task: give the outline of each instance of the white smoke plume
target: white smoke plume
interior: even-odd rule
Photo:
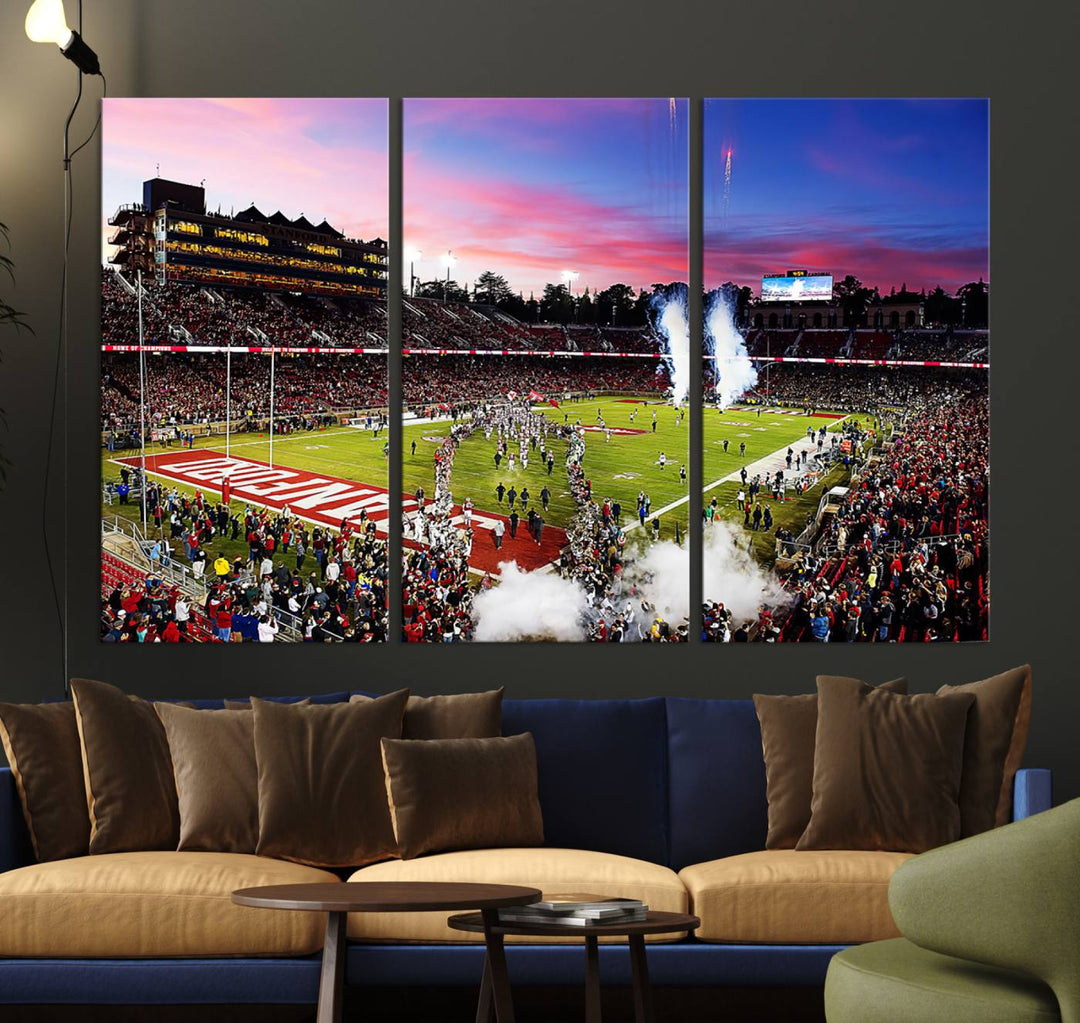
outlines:
[[[652,543],[640,557],[628,564],[625,570],[625,579],[639,589],[643,597],[655,607],[656,613],[675,628],[689,616],[689,543],[681,547],[670,540]]]
[[[727,408],[757,383],[757,370],[754,363],[749,360],[744,338],[738,331],[734,323],[734,308],[730,298],[720,288],[710,294],[706,318],[706,354],[715,355],[716,392],[720,408]]]
[[[766,605],[772,607],[787,606],[792,598],[771,574],[756,562],[746,548],[746,534],[724,520],[715,520],[704,527],[703,593],[705,600],[722,602],[732,612],[737,623],[756,617],[759,607]]]
[[[576,642],[588,639],[585,623],[587,604],[585,591],[577,584],[554,573],[528,572],[519,569],[515,561],[500,564],[501,577],[498,585],[480,593],[474,598],[472,614],[475,624],[474,640],[480,642],[543,641]]]
[[[656,326],[667,343],[667,363],[672,384],[672,399],[677,406],[687,399],[689,387],[689,362],[690,356],[688,314],[685,290],[680,288],[674,295],[666,296],[659,293],[652,298],[653,308],[657,311]]]

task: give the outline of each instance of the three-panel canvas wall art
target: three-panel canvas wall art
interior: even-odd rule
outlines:
[[[380,99],[106,99],[103,116],[101,452],[101,635],[105,642],[383,642],[389,639],[391,576],[400,577],[400,638],[408,642],[950,642],[988,638],[988,110],[985,100],[705,100],[701,197],[690,196],[691,101],[677,98],[435,99],[402,101],[402,246],[390,247],[388,101]],[[702,559],[703,630],[690,636],[690,559]],[[703,275],[690,274],[690,208],[704,210]],[[703,281],[704,332],[690,331],[690,277]],[[389,360],[401,360],[401,401],[390,401]],[[401,473],[401,517],[391,522],[389,485]],[[690,550],[690,516],[701,514],[703,549]],[[402,268],[400,295],[388,294],[391,260]],[[401,564],[388,560],[391,535],[401,536]],[[691,450],[701,450],[702,476],[691,473]]]

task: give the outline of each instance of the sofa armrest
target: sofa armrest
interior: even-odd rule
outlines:
[[[1058,998],[1063,1023],[1080,1023],[1080,975],[1076,958],[1080,943],[1080,802],[1080,798],[1019,821],[929,852],[900,865],[889,885],[889,902],[896,925],[906,938],[925,949],[993,966],[1031,974],[1049,984]]]
[[[35,862],[31,843],[13,773],[9,767],[0,767],[0,872],[11,870]]]
[[[1052,808],[1052,772],[1047,769],[1021,769],[1016,772],[1014,783],[1013,820],[1018,821]]]

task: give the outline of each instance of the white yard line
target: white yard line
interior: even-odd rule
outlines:
[[[787,471],[786,455],[788,446],[798,451],[797,445],[806,443],[808,436],[804,433],[800,439],[792,441],[766,456],[746,465],[747,478],[752,479],[754,475],[771,476],[778,468]],[[703,494],[725,483],[741,479],[741,468],[702,487]],[[687,503],[689,499],[689,494],[657,510],[650,510],[646,522],[657,516],[668,512]],[[623,531],[630,532],[641,527],[640,520],[635,513],[635,522]],[[838,429],[850,416],[833,421]],[[816,441],[813,446],[816,452]]]
[[[363,428],[341,428],[336,430],[307,433],[298,433],[282,436],[275,436],[274,440],[275,446],[287,441],[306,440],[313,443],[320,437],[324,438],[339,437],[349,435],[363,435],[370,432]],[[268,445],[269,441],[266,437],[259,440],[241,441],[230,441],[230,449],[240,447],[264,445]],[[204,449],[217,451],[220,443],[220,452],[224,453],[225,442],[223,438],[220,442],[215,440],[212,444],[198,446],[194,450]],[[163,453],[175,450],[174,448],[163,448]]]
[[[788,472],[786,457],[788,446],[797,452],[801,449],[797,446],[807,443],[808,435],[804,432],[802,437],[785,445],[768,455],[746,466],[747,480],[752,479],[754,475],[761,475],[766,481],[772,477],[779,468]],[[741,479],[741,469],[703,486],[703,494],[725,483]],[[834,421],[838,430],[851,414]],[[816,453],[816,440],[810,447]],[[829,426],[826,433],[831,432],[833,428]],[[789,482],[785,475],[785,483]]]

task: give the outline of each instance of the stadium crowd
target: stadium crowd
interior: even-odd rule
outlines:
[[[823,409],[880,414],[889,410],[901,410],[917,406],[929,396],[985,389],[986,371],[930,368],[877,367],[836,365],[779,364],[770,366],[767,372],[761,371],[752,394],[753,399],[801,409]]]
[[[667,367],[651,360],[635,359],[597,359],[515,356],[416,356],[407,358],[403,367],[403,392],[406,406],[415,411],[441,403],[503,399],[511,390],[524,395],[532,391],[557,400],[567,393],[598,392],[662,393],[671,386]]]
[[[144,488],[148,522],[147,554],[152,568],[145,574],[134,572],[102,582],[102,638],[111,642],[179,642],[200,639],[222,642],[272,642],[285,634],[306,642],[368,642],[385,640],[387,625],[387,544],[376,535],[376,524],[362,513],[359,525],[343,521],[337,531],[303,522],[286,507],[278,512],[249,505],[224,504],[197,490],[192,497],[151,479]],[[190,583],[186,589],[170,581],[165,570],[175,563],[190,567]],[[137,469],[120,468],[120,484],[137,495],[143,490]],[[246,548],[247,554],[228,557],[238,544]]]
[[[670,625],[643,596],[637,585],[623,576],[629,560],[623,510],[607,496],[596,497],[582,466],[585,450],[584,436],[572,425],[558,423],[531,410],[529,401],[501,401],[479,404],[454,426],[435,454],[435,492],[429,505],[422,491],[416,491],[416,513],[404,516],[403,530],[407,548],[403,556],[404,638],[406,642],[461,642],[470,639],[476,626],[471,612],[476,591],[469,573],[469,560],[475,536],[467,504],[463,510],[465,529],[453,523],[452,470],[456,451],[461,443],[481,429],[500,457],[532,459],[540,466],[553,463],[555,447],[566,446],[560,455],[578,511],[567,528],[567,543],[560,554],[558,574],[579,584],[589,610],[583,624],[591,641],[685,642],[687,624]],[[526,511],[523,504],[522,522],[539,544],[544,520],[536,504]],[[486,573],[478,585],[487,590],[494,582]],[[495,533],[496,550],[501,546],[502,533]]]
[[[525,324],[492,307],[449,303],[427,299],[406,298],[403,303],[403,335],[405,348],[586,351],[595,352],[633,352],[650,353],[664,350],[663,341],[650,327],[617,327],[589,325]]]
[[[387,324],[385,305],[360,299],[269,292],[250,289],[229,289],[176,281],[162,285],[144,275],[144,339],[147,344],[187,343],[196,345],[310,347],[385,347]],[[132,281],[126,288],[115,270],[102,268],[102,339],[105,344],[133,345],[138,343],[137,299]]]
[[[280,355],[275,360],[274,400],[276,416],[316,416],[385,406],[387,402],[387,367],[384,355]],[[145,357],[146,422],[148,426],[207,425],[225,421],[227,368],[224,354],[170,353]],[[139,357],[132,353],[107,353],[103,354],[101,399],[102,428],[123,435],[139,427]],[[231,408],[233,421],[266,419],[270,410],[270,360],[268,355],[240,354],[231,356]]]
[[[850,408],[871,393],[873,407],[864,404],[864,412],[886,405],[904,409],[879,449],[857,468],[837,512],[820,522],[808,548],[797,550],[789,534],[782,538],[794,562],[781,576],[791,598],[786,606],[762,607],[757,621],[738,621],[716,600],[705,603],[706,641],[931,642],[987,639],[988,617],[988,401],[985,372],[903,371],[885,374],[866,392],[867,381],[859,380],[840,395]],[[892,380],[892,391],[884,389],[883,380]]]
[[[422,491],[416,493],[417,511],[403,521],[403,533],[408,543],[403,558],[404,639],[408,642],[458,642],[470,639],[474,630],[472,607],[474,592],[468,569],[474,538],[470,510],[463,509],[465,528],[460,530],[453,522],[452,469],[456,451],[461,443],[478,431],[483,431],[488,442],[495,438],[496,450],[501,454],[516,448],[525,458],[530,447],[539,453],[538,463],[543,464],[545,455],[558,440],[572,436],[574,430],[531,411],[528,401],[506,401],[476,406],[466,418],[456,422],[434,456],[435,492],[429,505]],[[537,511],[535,505],[528,513],[528,528],[535,537]],[[501,533],[495,544],[501,547]]]

